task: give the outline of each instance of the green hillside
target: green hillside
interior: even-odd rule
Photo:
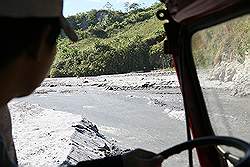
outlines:
[[[158,9],[163,8],[159,3],[145,9],[138,6],[133,7],[129,12],[124,13],[119,11],[107,10],[93,10],[85,13],[81,13],[67,18],[76,31],[80,38],[80,41],[76,43],[72,43],[62,35],[58,41],[58,52],[50,73],[50,77],[82,76],[88,76],[108,74],[124,73],[134,71],[148,71],[152,69],[163,68],[169,67],[170,61],[170,57],[163,54],[163,50],[164,30],[161,22],[156,18],[155,14]]]
[[[192,39],[192,45],[194,57],[194,60],[197,66],[204,68],[210,68],[218,64],[222,61],[231,62],[236,61],[242,64],[249,56],[250,42],[250,19],[249,15],[245,15],[238,18],[233,19],[223,23],[208,28],[195,33]]]

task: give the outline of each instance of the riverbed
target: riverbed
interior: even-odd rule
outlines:
[[[57,128],[63,126],[60,131],[67,131],[64,136],[64,142],[59,144],[66,146],[56,150],[60,158],[55,156],[51,162],[48,154],[46,159],[46,151],[43,155],[48,167],[61,164],[70,155],[75,156],[70,149],[72,146],[72,135],[75,129],[71,126],[82,119],[86,119],[97,127],[99,133],[105,136],[105,141],[92,140],[90,143],[94,141],[100,145],[103,143],[111,143],[111,141],[121,150],[141,148],[158,153],[174,145],[186,141],[186,136],[184,110],[181,94],[177,78],[174,72],[168,71],[156,71],[148,73],[134,73],[93,77],[77,78],[68,78],[46,79],[42,84],[31,96],[20,99],[15,99],[10,107],[13,109],[13,104],[19,104],[19,107],[27,105],[36,110],[40,109],[59,114],[53,116],[65,115],[60,119],[55,119]],[[212,119],[216,121],[220,120],[219,127],[215,127],[216,131],[220,132],[220,127],[227,130],[222,134],[236,135],[240,135],[250,141],[249,134],[249,128],[245,127],[249,124],[249,115],[247,107],[243,107],[244,117],[233,109],[226,113],[216,109],[214,113],[210,113]],[[220,99],[227,104],[232,101],[236,104],[249,105],[249,97],[234,97],[229,95],[220,87],[214,85],[218,83],[206,84],[204,93],[210,94],[214,92],[220,93]],[[188,154],[184,153],[169,159],[166,163],[169,166],[188,166],[187,155]],[[23,166],[32,166],[32,155],[27,156],[27,151],[18,148],[22,145],[17,143],[18,156],[22,161]],[[76,157],[81,160],[100,158],[105,156],[98,152],[94,155],[86,150],[86,154],[92,154],[83,158]],[[22,143],[29,142],[19,135],[14,130],[14,134],[16,142],[22,141]],[[16,118],[13,121],[14,128],[21,128]],[[208,100],[210,107],[215,98],[212,98]],[[36,136],[33,135],[29,140],[36,140]],[[58,148],[58,143],[49,146]],[[52,139],[61,141],[61,137]],[[229,124],[233,119],[235,123],[232,125]],[[43,147],[47,144],[45,142],[39,147]],[[36,163],[35,166],[42,166],[42,164]],[[61,124],[66,120],[67,124]],[[46,126],[45,131],[49,129]],[[62,151],[64,154],[59,155]],[[244,124],[238,123],[243,122]]]

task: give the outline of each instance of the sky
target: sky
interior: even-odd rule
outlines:
[[[149,6],[158,1],[159,0],[64,0],[64,15],[67,16],[73,15],[77,13],[82,12],[88,11],[92,9],[103,9],[106,3],[109,2],[112,4],[114,9],[119,10],[124,10],[124,3],[126,2],[133,3],[137,3],[142,5],[143,6]]]

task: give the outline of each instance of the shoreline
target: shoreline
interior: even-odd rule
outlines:
[[[74,96],[84,96],[92,92],[84,88],[91,88],[91,90],[99,92],[106,92],[105,96],[109,97],[114,95],[118,97],[123,94],[126,101],[145,101],[147,107],[156,106],[163,108],[161,112],[171,119],[179,121],[181,125],[184,120],[184,111],[182,105],[181,93],[179,89],[179,84],[176,74],[172,72],[153,71],[148,73],[133,73],[93,77],[71,78],[47,78],[35,92],[32,96],[25,99],[18,102],[11,102],[10,106],[12,118],[14,139],[16,144],[18,157],[21,166],[48,166],[51,162],[54,166],[62,164],[76,163],[77,161],[100,158],[117,153],[121,153],[124,149],[111,138],[101,137],[101,132],[110,133],[114,133],[115,127],[100,124],[96,120],[97,126],[91,122],[84,118],[80,115],[74,114],[57,109],[49,107],[42,107],[33,102],[27,102],[31,97],[43,98],[52,97],[55,95],[61,95],[60,99],[67,98]],[[225,83],[215,80],[211,82],[205,74],[201,74],[202,78],[201,84],[205,90],[214,89],[221,89],[230,93],[230,89],[232,82]],[[81,110],[89,110],[93,109],[91,105],[82,104]],[[81,138],[87,139],[87,143],[81,143]],[[79,144],[82,145],[81,148],[86,148],[79,151]],[[62,123],[66,120],[68,120],[64,127]],[[96,145],[94,147],[91,143],[95,141]],[[55,156],[51,155],[46,149],[53,153]],[[89,134],[85,132],[86,126],[88,130]],[[29,147],[23,145],[30,143]],[[56,127],[61,130],[55,131]],[[58,145],[63,146],[55,149]],[[105,148],[100,151],[99,148]],[[50,119],[51,123],[47,123]]]

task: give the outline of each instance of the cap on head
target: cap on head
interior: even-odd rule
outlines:
[[[76,34],[68,22],[63,15],[63,0],[0,0],[0,17],[21,18],[35,17],[39,18],[52,18],[59,17],[61,25],[62,28],[69,39],[75,42],[79,39],[78,38]]]

